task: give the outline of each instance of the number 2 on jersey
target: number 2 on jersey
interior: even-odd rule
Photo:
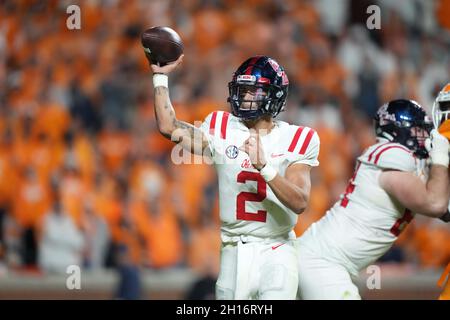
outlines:
[[[258,210],[257,213],[247,212],[245,206],[246,201],[258,202],[262,202],[266,197],[266,188],[267,184],[260,174],[256,172],[243,171],[238,174],[237,179],[237,183],[245,183],[248,181],[256,181],[257,185],[257,193],[247,192],[241,192],[237,195],[236,204],[236,209],[237,219],[240,220],[253,221],[266,222],[267,215],[267,211],[263,210]]]

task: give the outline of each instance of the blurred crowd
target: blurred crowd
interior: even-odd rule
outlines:
[[[25,0],[5,0],[0,3],[0,260],[7,269],[40,272],[65,272],[66,264],[77,264],[90,269],[130,266],[155,269],[189,267],[203,274],[215,274],[218,269],[220,243],[216,177],[212,167],[205,164],[174,165],[171,160],[172,143],[159,135],[153,112],[153,91],[149,67],[140,42],[140,33],[148,27],[159,25],[170,26],[180,34],[185,46],[185,62],[170,78],[171,96],[178,118],[187,121],[201,121],[212,110],[227,110],[228,83],[234,70],[248,57],[257,54],[270,55],[286,68],[291,83],[286,111],[279,117],[292,123],[312,126],[321,137],[320,167],[313,170],[312,192],[308,211],[301,215],[296,229],[298,236],[313,222],[320,218],[343,191],[352,172],[356,157],[375,140],[371,119],[379,105],[391,99],[404,97],[416,100],[429,110],[438,90],[450,80],[450,1],[282,0],[128,0],[43,1]],[[410,264],[422,268],[440,268],[450,261],[450,230],[443,222],[418,216],[383,260]],[[66,7],[77,3],[81,10],[81,30],[68,30]],[[370,30],[366,27],[367,7],[372,4],[380,5],[381,29]]]

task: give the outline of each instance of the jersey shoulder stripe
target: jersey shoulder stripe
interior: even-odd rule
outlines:
[[[380,144],[374,148],[370,151],[370,147],[367,152],[369,152],[368,159],[367,161],[370,162],[377,163],[380,156],[383,151],[393,148],[397,148],[405,151],[409,153],[411,153],[411,151],[407,148],[397,143],[391,142],[386,142]]]
[[[309,132],[307,134],[305,139],[299,152],[299,154],[304,155],[311,141],[313,134],[314,136],[315,130],[311,129],[309,129]]]
[[[408,149],[402,146],[398,145],[389,145],[391,146],[387,146],[383,149],[376,155],[374,163],[377,164],[382,154],[387,151],[391,149],[399,149],[404,151],[410,154],[412,154],[412,152]]]
[[[288,148],[289,153],[290,152],[297,153],[301,155],[305,154],[316,131],[311,128],[307,127],[299,126],[296,130],[294,135]]]
[[[226,139],[226,135],[228,123],[228,119],[230,114],[227,112],[223,112],[222,116],[221,127],[221,137],[222,139]]]
[[[218,112],[216,111],[212,113],[211,121],[210,122],[209,133],[212,135],[216,134],[215,133],[215,127],[216,123],[217,115]]]
[[[371,162],[372,158],[376,151],[377,151],[381,148],[391,143],[389,142],[385,142],[387,143],[383,143],[378,146],[372,150],[373,151],[369,154],[368,158],[368,162]]]
[[[288,149],[289,152],[293,152],[298,142],[300,136],[304,128],[305,127],[298,127],[298,129],[296,131],[294,136]]]
[[[220,134],[220,138],[225,139],[226,139],[226,137],[228,122],[230,114],[228,112],[220,111],[216,111],[212,113],[211,119],[209,127],[209,134],[215,136],[218,131]]]
[[[381,169],[390,169],[404,171],[414,171],[417,165],[417,160],[412,151],[406,147],[398,143],[392,142],[381,142],[369,147],[358,159],[364,163],[373,166],[375,166]]]

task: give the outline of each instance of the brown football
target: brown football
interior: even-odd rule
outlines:
[[[157,26],[148,29],[143,32],[141,36],[141,41],[146,55],[151,61],[151,63],[155,64],[159,63],[160,67],[168,63],[177,60],[183,52],[183,44],[181,39],[177,32],[168,27]]]

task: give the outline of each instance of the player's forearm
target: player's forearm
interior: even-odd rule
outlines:
[[[207,147],[207,142],[204,138],[203,134],[200,129],[189,123],[177,119],[176,116],[175,111],[170,101],[168,89],[160,86],[155,88],[155,114],[159,131],[164,137],[181,145],[184,149],[196,154],[202,155],[203,151]]]
[[[171,139],[172,135],[176,128],[177,121],[175,111],[172,105],[169,97],[168,88],[161,86],[159,86],[154,89],[155,115],[159,131],[165,138]]]
[[[274,179],[268,182],[268,184],[276,196],[283,204],[289,208],[294,212],[298,214],[302,213],[306,208],[308,203],[309,197],[309,189],[307,185],[303,188],[296,185],[285,178],[278,174],[277,174]]]

